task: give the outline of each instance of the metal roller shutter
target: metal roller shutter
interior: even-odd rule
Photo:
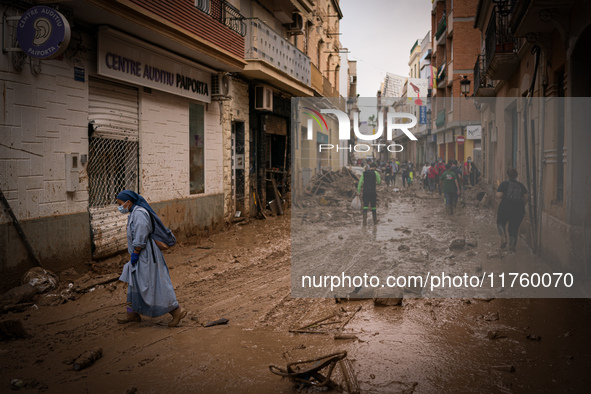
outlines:
[[[89,191],[89,209],[94,259],[105,257],[127,248],[126,231],[127,215],[122,215],[117,211],[116,194],[125,188],[138,192],[138,138],[139,132],[138,89],[92,78],[89,81],[89,158],[88,165]]]

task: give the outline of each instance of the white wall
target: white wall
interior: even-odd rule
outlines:
[[[19,220],[81,212],[86,211],[88,199],[86,171],[84,167],[80,168],[78,191],[71,193],[65,192],[65,153],[88,154],[88,82],[78,82],[74,80],[73,61],[65,57],[61,60],[41,60],[41,73],[34,76],[27,57],[24,62],[22,71],[16,71],[12,63],[13,54],[0,54],[0,145],[0,185],[15,214]],[[0,210],[0,223],[10,222],[10,217]],[[84,36],[84,46],[93,47]],[[85,59],[84,64],[88,75],[89,61]],[[12,37],[7,37],[5,42],[12,42]]]
[[[140,190],[149,202],[170,200],[190,197],[189,168],[189,100],[181,97],[153,90],[152,93],[144,93],[140,88]],[[223,192],[222,181],[222,137],[218,104],[214,103],[209,104],[194,102],[205,106],[205,193],[199,195],[209,195]]]

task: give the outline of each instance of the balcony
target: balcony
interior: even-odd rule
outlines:
[[[339,93],[338,92],[333,86],[327,78],[323,76],[323,88],[322,93],[323,91],[323,97],[339,97]]]
[[[438,27],[436,32],[435,35],[436,45],[441,45],[446,44],[444,40],[447,34],[446,33],[446,14],[445,11],[442,17],[438,23]]]
[[[435,123],[436,127],[439,128],[440,128],[445,125],[446,113],[445,108],[442,110],[438,111],[437,117]]]
[[[486,74],[490,79],[497,80],[506,80],[511,77],[519,65],[520,59],[519,60],[518,52],[523,42],[522,38],[517,40],[509,30],[509,20],[512,13],[508,12],[501,13],[496,8],[491,16],[485,35],[485,66]]]
[[[495,97],[495,89],[492,81],[487,78],[484,67],[485,63],[484,59],[485,59],[484,55],[478,55],[474,68],[474,79],[475,83],[474,90],[474,97]]]
[[[246,25],[244,22],[244,18],[236,8],[224,0],[196,0],[195,7],[199,10],[210,16],[214,19],[222,23],[232,30],[244,37],[246,34]]]
[[[437,71],[435,77],[437,85],[437,89],[444,89],[446,86],[445,82],[446,72],[446,58],[443,63],[437,69]]]
[[[311,86],[311,59],[258,18],[248,19],[246,25],[245,58],[248,62],[259,61],[271,66],[275,69],[309,87]],[[247,66],[253,77],[264,79],[268,79],[269,73],[265,73],[261,68],[255,68]],[[311,94],[309,90],[302,94],[301,87],[296,87],[300,92],[294,91],[294,87],[291,81],[285,80],[285,84],[291,85],[292,89],[287,88],[294,93],[307,95]],[[254,71],[261,71],[265,76],[258,74]],[[278,82],[279,76],[277,76],[273,82]]]

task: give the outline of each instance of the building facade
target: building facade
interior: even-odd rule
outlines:
[[[470,0],[434,0],[431,17],[432,45],[432,64],[435,68],[435,79],[433,91],[432,110],[433,131],[437,145],[437,155],[445,161],[456,160],[463,162],[469,156],[473,156],[473,149],[481,147],[479,135],[467,132],[480,125],[480,115],[474,105],[463,98],[460,79],[473,80],[473,60],[479,52],[480,40],[473,27],[477,2]],[[460,141],[456,142],[459,136],[463,137]],[[469,91],[466,95],[473,94]]]
[[[4,41],[0,64],[4,114],[0,120],[1,143],[0,148],[0,187],[40,260],[55,271],[94,259],[99,259],[126,249],[125,231],[126,217],[116,212],[115,195],[125,188],[142,194],[179,239],[215,229],[239,211],[242,216],[256,213],[254,195],[266,206],[271,178],[275,179],[283,198],[288,200],[291,171],[291,97],[338,96],[339,53],[338,22],[342,15],[337,1],[211,1],[83,0],[36,8],[23,1],[8,3],[3,21]],[[62,41],[62,52],[45,56],[34,42],[18,38],[20,20],[26,14],[29,21],[43,13],[71,37]],[[0,259],[3,273],[20,275],[31,261],[10,217],[3,211],[0,215]],[[313,83],[313,65],[320,74],[320,83]]]
[[[212,78],[220,72],[235,72],[244,68],[244,40],[240,26],[217,19],[182,1],[153,4],[146,1],[77,1],[58,7],[27,8],[22,2],[7,8],[4,21],[5,41],[12,49],[1,56],[4,116],[0,124],[2,136],[2,188],[40,260],[55,271],[94,258],[100,258],[125,248],[125,217],[117,212],[114,196],[123,189],[131,189],[144,195],[165,222],[180,236],[216,228],[224,219],[223,148],[219,106],[212,100]],[[64,52],[53,59],[34,52],[35,43],[16,38],[25,16],[31,20],[42,14],[51,16],[58,27],[69,25],[70,42]],[[0,247],[3,273],[27,266],[28,256],[9,216],[2,212],[0,223]],[[231,5],[224,2],[218,5],[232,12]],[[184,16],[181,23],[175,15]]]
[[[589,44],[591,40],[591,7],[587,1],[536,1],[495,2],[482,0],[478,2],[474,27],[481,32],[481,51],[474,65],[476,77],[475,95],[481,107],[483,151],[483,173],[485,181],[494,188],[503,179],[508,168],[516,168],[520,175],[519,179],[530,190],[525,224],[520,227],[532,249],[543,256],[559,270],[568,270],[582,277],[591,274],[590,244],[591,205],[586,194],[586,186],[590,182],[588,151],[591,141],[588,131],[591,88],[589,73],[585,70],[589,59]]]

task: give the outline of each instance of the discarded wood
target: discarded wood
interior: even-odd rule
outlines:
[[[277,184],[274,178],[272,180],[272,184],[274,191],[276,205],[279,215],[283,215],[284,211],[283,210],[282,201],[282,197],[277,187]]]
[[[312,328],[322,326],[334,324],[338,324],[343,322],[339,320],[340,321],[329,322],[321,323],[309,326],[308,328]]]
[[[266,215],[264,214],[262,205],[261,204],[260,200],[256,191],[253,191],[253,196],[256,208],[257,208],[257,212],[262,218],[263,219],[267,219]]]
[[[356,313],[362,309],[362,306],[359,306],[356,310],[351,313],[339,329],[339,331],[342,331],[344,328],[355,315]]]
[[[355,340],[359,338],[355,335],[337,334],[335,334],[334,337],[335,340]]]
[[[344,358],[338,362],[342,372],[347,388],[347,393],[352,394],[358,394],[362,392],[360,388],[359,383],[354,372],[351,362],[348,358]]]
[[[19,222],[11,208],[1,189],[0,190],[0,200],[5,207],[5,211],[8,213],[12,220],[16,230],[24,244],[30,256],[36,264],[40,267],[44,268],[41,262],[34,251],[25,234]]]
[[[301,330],[298,329],[294,330],[290,330],[287,332],[294,333],[299,333],[316,334],[320,334],[327,335],[328,333],[327,331],[313,330]]]
[[[304,330],[318,324],[330,319],[338,315],[336,312],[329,315],[318,320],[303,326],[295,329],[296,330]]]
[[[92,288],[96,286],[107,284],[115,281],[119,279],[120,275],[121,274],[116,273],[112,274],[109,274],[93,278],[90,279],[80,284],[76,285],[73,291],[80,292],[85,292]]]

